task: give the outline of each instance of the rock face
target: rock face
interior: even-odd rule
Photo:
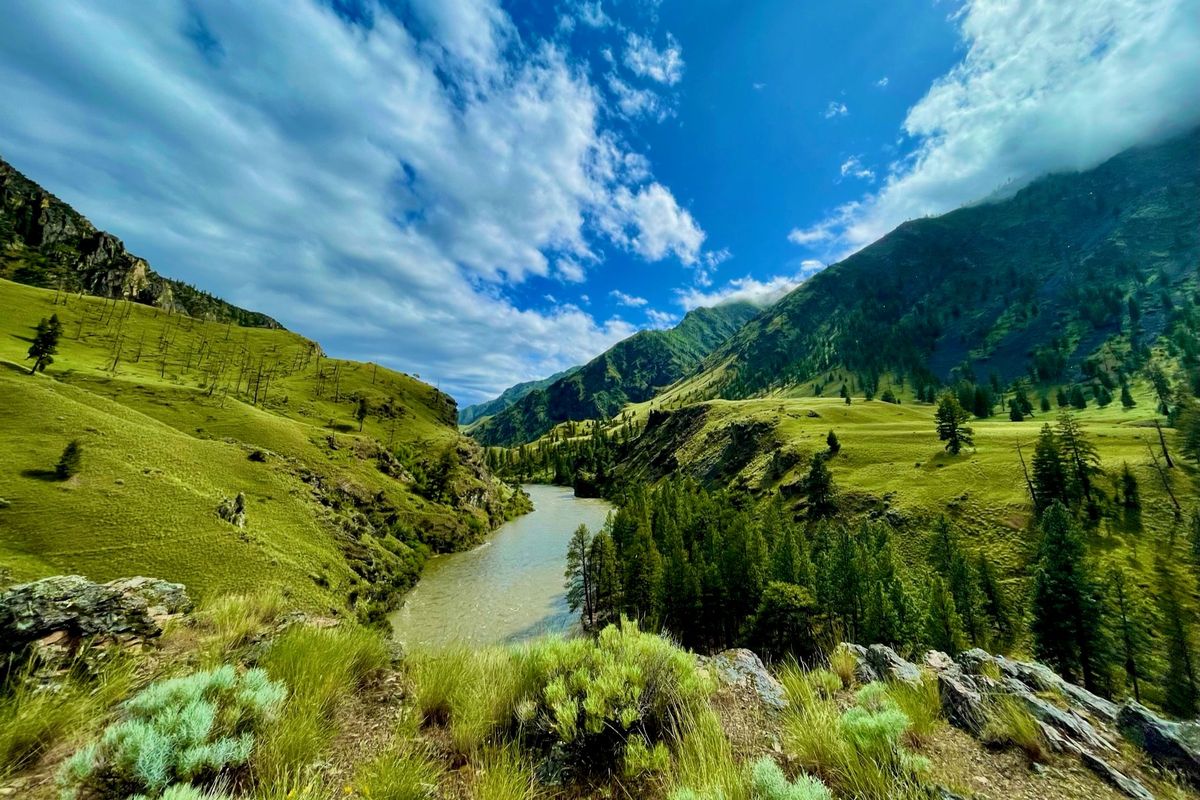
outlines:
[[[96,636],[117,638],[153,638],[161,634],[163,619],[191,610],[192,604],[183,585],[145,577],[135,577],[99,584],[77,575],[52,577],[12,587],[0,595],[0,651],[14,651],[26,645],[53,635],[61,635],[73,640]]]
[[[1162,719],[1138,703],[1128,702],[1120,707],[1117,717],[1118,728],[1125,737],[1142,749],[1159,765],[1182,773],[1194,784],[1200,786],[1200,724],[1173,722]]]
[[[753,691],[764,706],[777,711],[788,707],[784,688],[769,672],[759,657],[748,649],[731,649],[718,654],[709,660],[719,680],[726,685]]]

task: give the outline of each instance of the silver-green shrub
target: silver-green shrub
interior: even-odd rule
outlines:
[[[63,798],[123,798],[140,795],[150,800],[188,800],[187,784],[211,785],[226,772],[246,765],[253,749],[255,731],[274,718],[286,694],[283,685],[270,680],[265,672],[255,668],[240,674],[231,666],[222,667],[152,684],[123,705],[124,718],[108,727],[98,741],[81,749],[64,765],[59,777]]]

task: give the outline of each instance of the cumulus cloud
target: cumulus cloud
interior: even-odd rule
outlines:
[[[672,313],[660,311],[655,309],[647,309],[646,316],[651,328],[662,329],[669,328],[674,326],[678,320],[678,317]]]
[[[926,95],[909,110],[902,129],[914,144],[909,156],[893,165],[880,191],[834,210],[828,217],[790,240],[803,245],[830,244],[844,254],[866,245],[907,219],[945,212],[989,196],[1002,185],[1013,191],[1046,172],[1087,169],[1131,146],[1179,132],[1200,123],[1200,10],[1194,0],[1109,0],[1103,3],[1012,3],[1001,0],[968,0],[956,17],[965,52],[962,61],[932,85]]]
[[[465,401],[479,400],[523,376],[542,375],[587,359],[635,329],[620,319],[599,320],[571,305],[544,311],[522,309],[509,300],[508,287],[537,275],[578,283],[606,239],[654,261],[673,256],[694,264],[705,236],[697,222],[651,174],[649,162],[605,127],[604,100],[583,69],[555,45],[519,34],[496,0],[415,0],[404,19],[368,2],[369,20],[354,20],[315,0],[109,2],[64,1],[8,7],[0,34],[0,97],[18,113],[0,115],[0,153],[167,273],[274,316],[321,341],[332,354],[380,361],[438,381]]]
[[[674,85],[682,79],[684,64],[681,47],[672,35],[668,33],[666,46],[662,50],[658,50],[650,39],[632,31],[627,37],[624,58],[626,66],[635,74],[666,85]]]
[[[615,99],[620,113],[627,118],[649,117],[661,122],[674,114],[674,109],[668,105],[658,93],[651,89],[634,87],[614,74],[608,74],[607,84]]]
[[[819,224],[808,228],[793,228],[789,233],[786,239],[795,244],[805,246],[823,243],[831,241],[835,235],[831,224]]]
[[[601,1],[597,0],[594,2],[584,2],[579,5],[578,10],[578,17],[584,24],[594,28],[601,28],[612,24],[612,19],[604,12]]]
[[[619,290],[613,289],[610,294],[620,306],[635,307],[639,307],[646,306],[648,302],[645,298],[628,294]]]
[[[837,101],[830,101],[822,115],[827,119],[831,119],[837,117],[846,116],[849,112],[848,108],[845,103]]]
[[[695,288],[677,290],[678,301],[684,309],[689,310],[700,307],[711,307],[731,302],[745,301],[760,307],[765,307],[774,303],[801,284],[808,274],[803,269],[793,276],[777,276],[763,281],[747,276],[729,281],[725,286],[710,292]]]

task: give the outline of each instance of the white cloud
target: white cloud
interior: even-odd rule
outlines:
[[[840,166],[840,173],[842,177],[850,176],[873,182],[876,176],[874,171],[862,165],[861,161],[859,156],[851,156]]]
[[[830,101],[822,115],[827,119],[848,115],[849,111],[845,103],[837,101]]]
[[[766,83],[762,82],[752,82],[752,88],[757,91],[760,91],[766,87]]]
[[[884,76],[875,82],[875,86],[879,88],[885,88],[888,86],[890,81],[888,76]]]
[[[645,116],[661,122],[671,116],[674,112],[653,89],[633,87],[614,74],[608,74],[607,79],[608,87],[615,97],[618,109],[624,117],[631,119]]]
[[[682,262],[689,265],[696,263],[705,235],[687,210],[680,207],[670,192],[659,183],[655,182],[633,191],[622,185],[612,194],[610,207],[601,211],[600,223],[610,238],[632,250],[649,261],[659,261],[673,254]]]
[[[673,327],[677,323],[678,319],[676,315],[654,309],[647,309],[646,316],[651,328],[662,329]]]
[[[612,24],[612,19],[604,12],[601,1],[597,0],[594,2],[582,2],[578,8],[578,18],[585,24],[594,28],[601,28]]]
[[[1128,147],[1191,128],[1200,122],[1200,11],[1195,0],[1110,0],[1106,2],[1012,3],[1005,0],[968,0],[956,17],[966,56],[910,109],[902,128],[916,143],[911,155],[893,165],[880,191],[837,209],[810,230],[831,234],[800,243],[831,242],[840,253],[850,252],[870,243],[905,220],[945,212],[986,197],[1002,186],[1014,191],[1046,172],[1089,168]]]
[[[742,301],[751,303],[762,308],[774,303],[801,284],[811,273],[802,269],[796,276],[777,276],[764,281],[760,281],[749,276],[731,280],[722,288],[709,292],[693,288],[677,291],[678,299],[681,306],[688,311],[698,307],[711,307],[730,302]]]
[[[627,38],[624,59],[626,65],[634,74],[668,85],[674,85],[682,79],[684,64],[681,47],[672,35],[668,33],[666,45],[660,52],[649,38],[636,33],[630,33]]]
[[[830,225],[820,224],[806,229],[792,228],[787,237],[788,241],[798,245],[805,246],[824,243],[832,240],[835,235]]]
[[[614,298],[619,305],[629,307],[640,307],[645,306],[649,303],[645,298],[628,294],[619,290],[614,290],[610,291],[610,295]]]
[[[64,1],[8,7],[0,34],[0,95],[21,114],[0,115],[0,153],[163,271],[268,314],[319,340],[333,354],[380,361],[422,375],[469,401],[494,393],[520,375],[545,374],[588,359],[635,329],[620,319],[599,320],[571,305],[545,311],[520,309],[505,290],[533,274],[574,282],[585,277],[581,264],[596,262],[595,245],[613,232],[617,243],[655,261],[672,255],[694,264],[705,235],[693,218],[651,174],[649,162],[604,127],[604,99],[580,67],[555,46],[518,33],[495,0],[420,0],[412,4],[412,30],[382,6],[372,6],[369,26],[350,23],[325,4],[308,0],[113,2]],[[218,59],[184,34],[195,13],[216,42]]]

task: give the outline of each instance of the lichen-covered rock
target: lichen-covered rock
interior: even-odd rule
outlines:
[[[183,585],[144,577],[127,578],[101,584],[77,575],[52,577],[12,587],[0,594],[0,650],[15,651],[30,643],[54,634],[63,634],[72,639],[97,636],[152,638],[161,634],[163,618],[189,611],[192,605]]]
[[[1200,724],[1193,722],[1176,722],[1165,720],[1138,703],[1128,701],[1120,707],[1117,717],[1118,728],[1125,737],[1146,752],[1152,760],[1160,766],[1180,772],[1194,784],[1200,785]]]
[[[770,673],[759,657],[748,649],[740,648],[721,652],[709,660],[719,681],[724,685],[752,690],[766,707],[775,710],[784,710],[788,705],[783,686]]]
[[[901,657],[890,647],[880,644],[873,644],[866,648],[864,659],[880,678],[887,680],[895,680],[918,684],[921,680],[921,673],[919,668]]]
[[[1154,796],[1138,781],[1124,774],[1102,759],[1089,752],[1082,752],[1080,755],[1082,762],[1107,782],[1128,796],[1137,800],[1154,800]]]

